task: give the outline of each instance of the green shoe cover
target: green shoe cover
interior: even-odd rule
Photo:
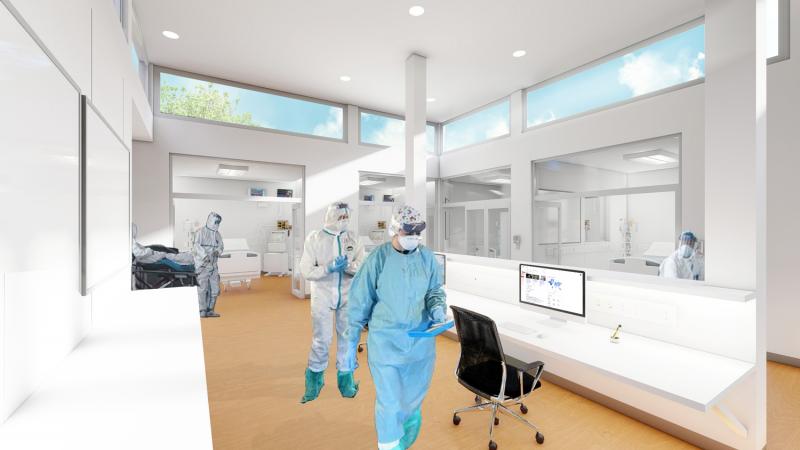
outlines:
[[[342,396],[346,398],[351,398],[355,397],[358,392],[359,388],[359,383],[354,381],[353,373],[352,371],[348,372],[337,371],[337,379],[338,387]]]
[[[404,430],[404,435],[401,441],[402,448],[407,449],[411,447],[416,440],[419,434],[421,426],[421,413],[420,409],[416,409],[412,414],[403,424]]]
[[[315,399],[318,397],[321,390],[324,385],[324,372],[315,372],[307,368],[305,372],[305,393],[300,403],[306,403]]]

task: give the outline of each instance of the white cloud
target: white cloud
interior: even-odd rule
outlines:
[[[343,135],[342,131],[343,123],[343,111],[339,108],[331,108],[328,113],[328,117],[325,123],[320,124],[315,127],[312,132],[314,135],[335,138],[339,138]]]
[[[632,91],[634,96],[640,95],[655,91],[681,82],[683,77],[681,71],[676,65],[668,63],[659,55],[655,53],[647,51],[638,56],[631,54],[626,55],[624,66],[619,70],[618,79],[620,83],[629,87]]]
[[[405,122],[401,120],[386,120],[383,127],[372,131],[368,137],[367,135],[367,142],[376,143],[380,143],[380,145],[386,145],[393,146],[402,145],[405,141]]]
[[[535,126],[555,120],[556,116],[553,110],[548,110],[546,113],[539,116],[530,123],[529,126]]]
[[[698,52],[694,58],[687,56],[679,57],[673,62],[667,62],[658,52],[646,51],[639,55],[629,54],[624,56],[625,63],[618,73],[618,82],[630,88],[634,96],[646,94],[677,84],[696,79],[705,76],[700,64],[705,58],[704,52]]]
[[[496,137],[505,135],[509,133],[509,125],[507,121],[502,119],[498,119],[485,133],[485,139],[490,139]]]

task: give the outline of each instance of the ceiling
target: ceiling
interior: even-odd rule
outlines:
[[[244,181],[267,182],[293,182],[302,181],[303,171],[302,167],[289,165],[264,163],[218,158],[183,156],[174,155],[172,159],[172,176],[185,177],[211,178]],[[217,173],[219,164],[248,167],[247,174],[240,176],[222,176]]]
[[[360,173],[360,182],[366,180],[367,178],[371,178],[376,181],[383,180],[380,183],[363,186],[359,186],[363,189],[376,190],[403,188],[405,187],[405,176],[395,176],[379,174],[365,173]]]
[[[563,156],[556,158],[557,161],[596,168],[615,171],[628,174],[679,167],[679,163],[674,163],[659,165],[648,164],[624,159],[623,155],[659,149],[680,156],[680,141],[679,136],[667,136],[648,140],[619,145],[602,149],[583,152],[572,155]]]
[[[158,65],[402,115],[404,110],[404,61],[413,51],[428,57],[428,96],[438,100],[428,104],[428,120],[440,122],[618,50],[703,15],[703,0],[557,0],[408,0],[402,1],[348,0],[330,1],[240,0],[229,2],[210,0],[137,0],[135,6],[150,61]],[[425,15],[411,17],[407,10],[415,4],[425,6]],[[180,33],[180,40],[169,40],[160,35],[164,29]],[[513,59],[511,53],[524,48],[528,55]],[[345,83],[338,78],[346,74],[353,79]]]

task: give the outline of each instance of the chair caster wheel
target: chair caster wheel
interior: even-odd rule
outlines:
[[[453,424],[457,426],[461,423],[461,417],[456,414],[454,414],[452,420]]]
[[[357,350],[360,354],[361,353],[365,350],[364,349],[363,345],[359,344],[357,348]]]
[[[476,405],[481,403],[481,399],[480,396],[476,395],[474,400]]]
[[[497,450],[498,446],[494,441],[490,441],[488,447],[491,450]]]
[[[543,444],[544,440],[544,435],[539,432],[537,432],[535,437],[537,444]]]
[[[528,412],[528,407],[526,405],[522,404],[520,406],[520,410],[522,414],[527,414]]]
[[[500,419],[496,417],[495,417],[494,421],[494,425],[497,426],[499,425],[500,421]]]

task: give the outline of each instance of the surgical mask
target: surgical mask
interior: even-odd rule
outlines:
[[[679,246],[679,253],[683,258],[687,258],[691,257],[694,253],[694,249],[691,246],[684,244]]]
[[[338,220],[330,224],[326,227],[329,231],[335,234],[338,234],[346,230],[349,224],[349,220],[345,219],[341,220]]]
[[[408,235],[404,236],[398,236],[398,241],[400,245],[404,250],[408,251],[412,251],[416,249],[419,245],[421,240],[421,236],[417,235]]]

